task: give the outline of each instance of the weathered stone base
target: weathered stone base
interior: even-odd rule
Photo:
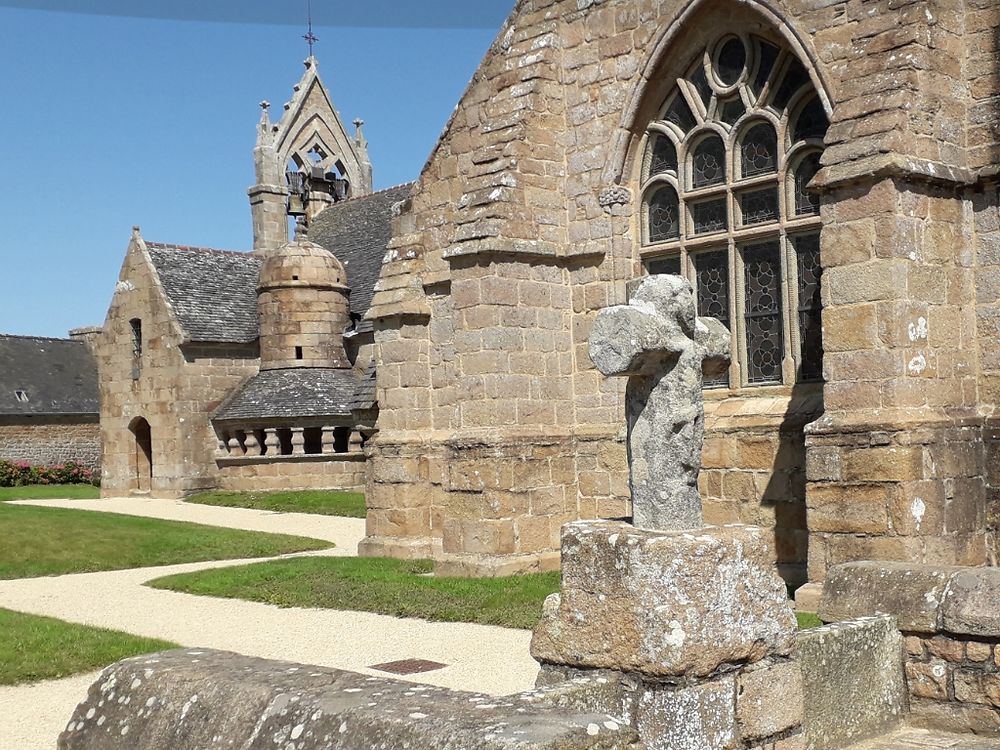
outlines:
[[[413,750],[449,750],[460,748],[483,750],[639,750],[636,732],[610,715],[570,708],[556,708],[543,690],[502,698],[367,676],[334,669],[258,659],[217,651],[181,650],[124,660],[104,671],[73,715],[58,744],[59,750],[200,750],[272,750],[278,747],[299,750],[366,750],[406,748]]]
[[[911,702],[913,724],[941,730],[1000,736],[1000,593],[1000,568],[969,568],[874,562],[845,564],[831,570],[824,587],[820,616],[825,620],[836,620],[877,612],[892,614],[905,637],[905,679]]]
[[[890,730],[901,723],[907,711],[907,694],[902,667],[902,639],[891,616],[878,616],[858,619],[803,631],[798,635],[795,658],[802,671],[805,701],[804,727],[808,750],[834,750]]]
[[[657,532],[638,529],[621,522],[582,521],[564,526],[562,545],[562,592],[547,599],[542,620],[532,639],[532,655],[541,663],[592,669],[609,669],[671,679],[703,678],[769,657],[788,657],[794,645],[796,625],[783,583],[775,571],[773,551],[762,528],[744,526],[707,527],[697,531]]]

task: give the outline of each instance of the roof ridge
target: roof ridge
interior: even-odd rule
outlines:
[[[250,251],[221,249],[195,246],[183,245],[172,243],[162,243],[149,241],[145,241],[146,246],[153,249],[189,251],[205,253],[215,253],[256,257]]]
[[[59,337],[41,336],[0,333],[0,338],[30,340],[36,340],[57,341],[69,343],[76,343],[83,344],[83,342],[70,338]]]
[[[416,185],[416,180],[405,182],[365,194],[364,195],[354,196],[341,201],[329,205],[334,206],[341,204],[357,201],[372,197],[401,188]]]

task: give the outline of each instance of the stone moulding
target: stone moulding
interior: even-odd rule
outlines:
[[[607,248],[590,243],[570,244],[561,244],[536,240],[527,240],[500,238],[490,238],[459,243],[444,250],[441,256],[447,260],[478,256],[505,256],[528,260],[538,260],[554,262],[558,260],[573,258],[602,258],[607,254]]]
[[[219,467],[294,463],[347,463],[351,462],[364,463],[366,459],[364,453],[336,453],[332,454],[311,454],[297,455],[263,456],[219,457],[215,460]]]
[[[615,205],[626,205],[632,202],[632,193],[627,187],[620,185],[613,185],[604,188],[600,192],[598,198],[599,205],[605,208],[609,208]]]

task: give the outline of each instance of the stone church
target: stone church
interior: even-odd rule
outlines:
[[[588,358],[587,339],[597,310],[626,300],[626,281],[646,273],[681,273],[695,286],[700,315],[720,318],[732,332],[732,365],[706,389],[706,446],[700,484],[708,523],[745,522],[773,528],[780,570],[790,584],[822,579],[830,565],[858,558],[975,565],[996,562],[997,430],[993,415],[1000,396],[1000,228],[996,182],[1000,153],[1000,16],[994,0],[519,0],[464,94],[399,217],[368,317],[374,326],[379,435],[369,446],[367,554],[437,558],[444,571],[491,574],[556,566],[560,526],[573,518],[629,515],[624,439],[624,383],[600,377]]]
[[[732,365],[707,383],[702,489],[707,523],[750,523],[773,529],[780,571],[789,584],[820,580],[833,564],[862,558],[973,565],[996,562],[998,431],[993,415],[1000,396],[1000,220],[996,182],[1000,163],[1000,14],[990,0],[519,0],[466,90],[415,184],[375,194],[363,134],[347,135],[311,62],[280,122],[271,126],[266,105],[255,152],[258,184],[251,188],[255,243],[253,255],[160,245],[132,238],[100,349],[106,492],[143,490],[180,495],[203,487],[366,486],[369,511],[362,554],[434,558],[443,572],[491,575],[556,567],[561,526],[569,519],[629,516],[622,381],[602,378],[589,359],[587,341],[597,311],[626,300],[626,282],[645,273],[681,273],[695,289],[700,315],[720,319],[731,332]],[[288,245],[288,214],[308,217],[308,228]]]
[[[347,133],[311,58],[278,124],[271,124],[268,103],[263,103],[254,157],[257,183],[249,190],[254,232],[254,252],[234,252],[150,242],[135,228],[97,348],[101,382],[101,421],[104,495],[146,493],[177,498],[208,487],[238,490],[304,488],[364,489],[365,477],[364,444],[374,430],[376,415],[372,359],[373,326],[364,320],[389,236],[391,207],[407,197],[410,185],[372,193],[372,169],[359,120],[353,137]],[[289,242],[289,217],[298,217],[294,238]]]

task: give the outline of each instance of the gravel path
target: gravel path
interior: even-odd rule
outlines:
[[[442,669],[400,679],[502,695],[532,688],[538,667],[527,653],[531,632],[471,624],[436,623],[358,612],[312,609],[281,609],[265,604],[195,596],[146,588],[142,583],[163,575],[254,562],[242,560],[198,563],[131,570],[6,581],[0,581],[0,607],[174,641],[184,646],[222,649],[260,657],[310,663],[384,676],[370,666],[399,659],[421,658],[449,665]],[[30,501],[26,504],[119,512],[239,528],[305,535],[334,541],[339,547],[309,555],[353,555],[364,530],[364,520],[191,505],[173,501],[171,500]],[[50,750],[76,704],[83,698],[92,678],[78,677],[19,688],[0,688],[0,748]]]

